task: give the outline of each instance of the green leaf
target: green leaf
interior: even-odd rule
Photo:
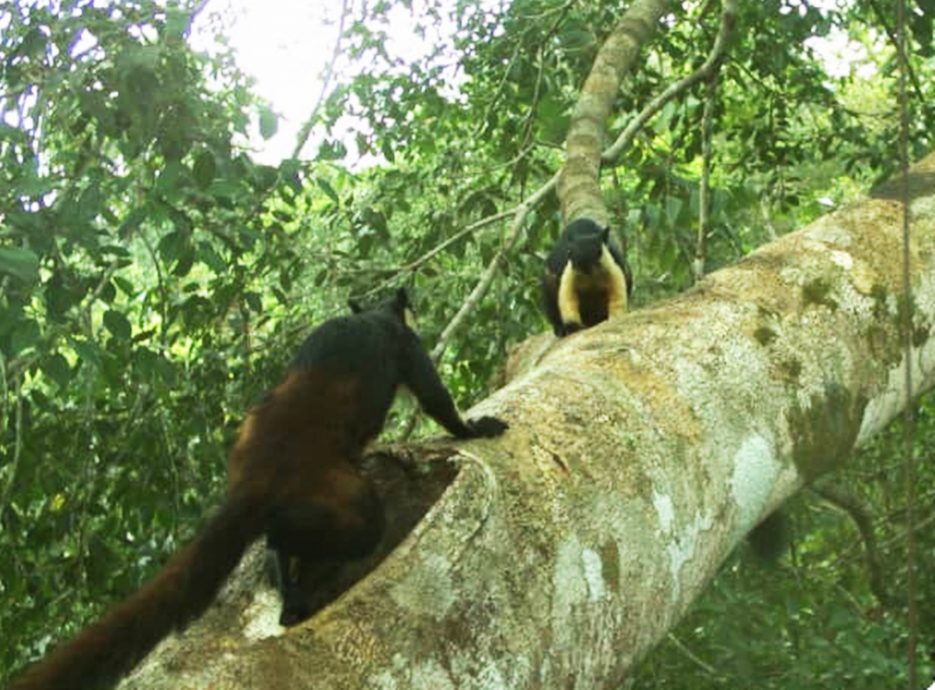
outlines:
[[[0,247],[0,272],[5,273],[27,283],[33,283],[38,277],[39,257],[29,249],[17,247]]]
[[[342,159],[346,156],[347,150],[344,144],[337,140],[325,140],[320,146],[316,156],[316,160],[321,161],[329,161]]]
[[[103,322],[108,331],[115,337],[121,340],[129,340],[132,332],[131,324],[124,314],[116,310],[107,310],[103,316]]]
[[[112,279],[115,285],[128,297],[132,297],[136,294],[136,290],[133,284],[128,280],[120,276],[114,276]]]
[[[131,252],[124,246],[115,244],[107,244],[109,245],[104,245],[99,249],[102,253],[118,257],[127,258],[131,258],[132,256]]]
[[[198,245],[197,254],[197,260],[209,267],[215,274],[222,274],[228,269],[227,265],[223,259],[217,252],[209,242],[202,242]]]
[[[68,384],[71,379],[72,371],[65,357],[59,353],[55,353],[44,360],[41,367],[44,374],[54,381],[57,385],[63,388]]]
[[[278,127],[278,119],[275,113],[267,106],[261,106],[259,114],[259,127],[261,136],[265,139],[269,139],[276,134]]]
[[[16,52],[24,56],[34,57],[45,51],[47,44],[47,39],[44,33],[37,27],[29,31],[25,36]]]
[[[11,350],[10,355],[14,356],[38,345],[41,338],[41,333],[39,325],[36,321],[30,320],[21,320],[17,325],[11,336]]]
[[[145,379],[159,385],[169,388],[173,387],[177,381],[177,377],[174,364],[161,355],[142,347],[136,354],[135,359],[135,365],[139,368]]]
[[[679,215],[681,213],[684,203],[682,200],[676,197],[668,197],[665,203],[666,219],[670,227],[675,227],[678,225]]]
[[[271,166],[259,165],[254,167],[252,178],[252,183],[255,190],[262,192],[268,190],[276,183],[279,174],[277,168]]]
[[[195,260],[195,250],[189,243],[180,255],[176,264],[172,272],[176,277],[184,277],[190,272]]]
[[[4,122],[0,121],[0,140],[5,140],[21,144],[25,142],[26,138],[22,131]]]
[[[22,311],[21,305],[6,307],[0,305],[0,341],[7,336],[17,327]]]
[[[170,161],[161,170],[156,183],[156,189],[160,192],[170,197],[174,196],[181,185],[184,168],[183,164],[176,161]]]
[[[101,202],[101,194],[98,184],[95,182],[88,186],[81,194],[78,201],[78,214],[81,219],[86,221],[91,220],[99,213]]]
[[[389,241],[389,231],[385,216],[382,212],[369,208],[364,211],[364,218],[367,223],[376,233],[379,238],[383,241]]]
[[[155,71],[158,67],[161,49],[158,45],[132,45],[118,56],[117,62],[118,66],[124,70],[131,71],[135,69],[143,69],[149,71]]]
[[[586,26],[579,22],[569,21],[564,24],[564,29],[559,35],[561,41],[565,50],[574,51],[579,51],[584,50],[590,45],[594,44],[595,38],[591,31],[590,32]]]
[[[295,159],[286,159],[279,164],[279,180],[285,183],[285,185],[280,185],[280,194],[282,198],[287,199],[286,193],[290,190],[296,193],[301,192],[303,188],[302,179],[302,167],[301,162]]]
[[[220,179],[216,179],[210,186],[208,192],[213,196],[225,198],[233,200],[242,194],[242,187],[238,182],[230,180]]]
[[[147,210],[144,208],[134,208],[125,218],[118,229],[118,236],[122,239],[126,239],[139,228],[143,220],[147,219]]]
[[[337,193],[332,186],[326,179],[317,176],[316,183],[335,204],[339,204],[339,198]]]
[[[81,281],[64,279],[62,272],[56,272],[44,284],[44,299],[48,315],[53,320],[61,320],[69,309],[79,302],[85,296],[87,289]]]
[[[166,262],[170,262],[179,258],[189,244],[189,238],[186,233],[175,230],[168,233],[161,238],[157,246],[160,255]]]
[[[301,169],[301,161],[293,158],[289,158],[282,161],[279,166],[279,174],[284,178],[290,178],[298,175]]]
[[[30,163],[21,168],[21,176],[17,186],[20,193],[26,196],[34,198],[42,196],[51,191],[56,186],[52,177],[38,175],[37,166]]]
[[[207,189],[213,181],[216,175],[216,161],[214,155],[209,151],[205,150],[198,155],[193,166],[192,173],[195,181],[198,187],[203,190]]]
[[[262,312],[262,302],[259,295],[255,292],[249,292],[244,294],[244,298],[251,310],[258,313]]]
[[[197,328],[208,322],[213,316],[216,307],[204,297],[200,295],[192,295],[181,304],[181,315],[187,327],[192,328]]]
[[[169,37],[179,39],[183,39],[191,21],[189,13],[184,11],[177,7],[169,6],[166,17],[165,30]]]
[[[548,93],[539,104],[539,115],[537,119],[537,125],[544,140],[559,143],[563,142],[571,118],[567,113],[567,106],[556,93]]]
[[[243,247],[249,250],[253,248],[260,239],[261,237],[259,233],[252,229],[247,227],[241,227],[238,233],[238,237]]]
[[[99,299],[108,304],[112,303],[116,297],[116,289],[112,282],[108,282],[100,288]]]

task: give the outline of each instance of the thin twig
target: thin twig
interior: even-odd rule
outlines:
[[[99,297],[119,267],[120,259],[116,257],[104,271],[97,285],[90,295],[85,298],[86,308],[90,310],[93,306],[93,304]]]
[[[22,453],[23,396],[22,395],[22,377],[19,377],[16,383],[14,394],[16,398],[15,407],[14,430],[15,436],[13,456],[9,469],[9,474],[0,499],[0,524],[2,524],[3,514],[8,504],[15,481]]]
[[[349,0],[342,0],[341,12],[339,21],[338,30],[331,57],[326,69],[317,101],[309,117],[300,129],[292,155],[292,159],[297,159],[305,145],[316,122],[335,71],[335,66],[341,53],[341,45],[344,39],[346,19],[349,13]]]
[[[536,54],[537,68],[537,74],[532,101],[525,119],[523,136],[521,138],[522,145],[518,148],[522,149],[529,143],[532,136],[533,124],[541,95],[544,69],[544,50],[561,26],[570,10],[578,0],[571,0],[558,9],[558,16],[540,40]]]
[[[486,217],[467,226],[438,245],[422,256],[402,266],[385,269],[377,269],[384,273],[390,273],[391,275],[372,289],[366,292],[363,296],[368,296],[379,293],[395,281],[400,274],[413,272],[422,265],[429,261],[454,243],[478,230],[511,216],[515,213],[515,209],[509,209]]]
[[[483,115],[477,121],[477,126],[475,127],[474,136],[480,136],[483,132],[496,105],[512,71],[513,66],[520,53],[522,44],[520,41],[517,41],[509,61],[504,70],[502,78],[495,91],[491,100],[488,104]]]
[[[6,359],[2,352],[0,352],[0,420],[6,420],[8,412],[9,402],[9,389],[7,379],[8,374],[6,364]]]
[[[717,678],[724,678],[723,674],[719,673],[716,668],[701,659],[696,655],[672,633],[668,633],[667,638],[671,643],[691,661],[707,673]]]
[[[411,262],[403,267],[401,271],[413,271],[417,268],[431,259],[452,244],[464,237],[476,231],[510,216],[515,212],[514,209],[494,214],[469,225],[431,250],[421,257]]]
[[[702,172],[699,187],[699,207],[698,228],[694,260],[692,265],[694,282],[699,281],[704,276],[706,260],[706,241],[710,223],[709,219],[710,211],[710,177],[712,153],[711,140],[714,105],[717,91],[717,78],[718,72],[716,68],[708,79],[702,119]]]
[[[811,489],[819,496],[849,515],[861,536],[863,542],[865,559],[868,575],[868,583],[871,591],[881,604],[886,605],[890,602],[881,567],[871,512],[869,508],[856,496],[842,487],[833,484],[828,480],[821,480],[812,484]]]
[[[920,533],[931,526],[935,525],[935,514],[931,514],[923,519],[916,521],[913,531],[916,535]],[[897,541],[906,539],[906,535],[903,533],[882,540],[880,545],[883,551],[894,547]],[[888,525],[892,523],[889,518],[897,516],[904,517],[904,511],[899,510],[882,517],[883,522]]]
[[[194,24],[199,16],[207,7],[211,0],[200,0],[189,13],[187,25],[184,33],[185,37],[188,37]]]
[[[905,400],[903,434],[905,460],[904,478],[907,498],[906,528],[907,550],[906,557],[907,579],[907,679],[910,690],[918,687],[917,674],[918,619],[917,598],[915,515],[916,489],[916,478],[914,446],[915,415],[914,417],[912,367],[913,309],[910,274],[911,249],[910,245],[909,164],[908,140],[909,134],[908,96],[907,77],[911,72],[908,63],[906,25],[906,0],[897,0],[897,33],[895,37],[898,62],[899,120],[899,153],[901,170],[900,189],[902,208],[902,286],[904,307],[900,326],[903,344]]]
[[[443,331],[431,353],[432,360],[438,363],[452,335],[481,301],[489,288],[500,265],[507,253],[511,251],[521,234],[524,227],[524,222],[529,213],[553,190],[558,180],[557,172],[552,178],[516,207],[510,233],[488,265],[475,287],[462,306]]]
[[[897,2],[897,26],[895,31],[888,21],[888,15],[880,6],[876,0],[870,0],[870,7],[887,36],[896,49],[900,67],[900,79],[904,76],[908,77],[919,103],[928,111],[927,99],[923,92],[919,79],[911,65],[899,56],[900,46],[905,50],[906,44],[905,27],[900,25],[901,20],[904,24],[904,18],[900,20],[900,7]]]
[[[508,252],[512,250],[522,231],[525,219],[532,210],[553,190],[558,179],[557,173],[552,178],[516,207],[508,212],[502,212],[478,222],[491,221],[512,214],[513,220],[510,233],[486,268],[482,276],[464,303],[443,331],[430,354],[431,359],[437,364],[441,358],[449,341],[454,333],[478,305],[485,295],[493,281],[498,268]],[[420,410],[418,406],[410,416],[401,435],[402,439],[406,440],[410,438],[420,418]]]
[[[169,322],[167,311],[168,307],[168,295],[163,276],[161,264],[156,254],[154,249],[145,232],[140,232],[139,236],[156,270],[158,291],[160,296],[160,345],[166,346],[166,339]]]
[[[477,119],[477,124],[474,134],[479,136],[483,131],[508,82],[514,66],[522,51],[523,45],[522,34],[516,39],[511,57],[503,70],[502,77],[482,116]],[[560,26],[570,8],[576,4],[579,0],[570,0],[562,6],[545,11],[537,15],[526,15],[524,23],[528,25],[535,21],[539,21],[555,11],[560,16],[553,24],[544,37],[538,41],[542,46],[551,38]]]

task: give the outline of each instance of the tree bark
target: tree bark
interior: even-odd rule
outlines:
[[[680,296],[555,342],[551,348],[526,348],[532,360],[514,368],[520,374],[473,411],[505,416],[512,426],[502,439],[427,445],[412,452],[451,454],[458,472],[439,500],[376,570],[302,626],[285,631],[274,623],[279,604],[269,588],[256,583],[257,564],[242,567],[221,604],[183,635],[162,645],[124,688],[614,688],[687,609],[737,542],[760,520],[805,483],[832,470],[905,407],[903,352],[900,343],[902,206],[894,187],[883,187],[864,202],[839,211],[757,250],[734,267],[715,272]],[[913,346],[909,360],[916,394],[933,386],[935,366],[935,154],[914,167],[910,179],[913,242],[910,273],[914,301]]]
[[[620,91],[621,81],[636,63],[642,45],[652,37],[670,4],[669,0],[634,0],[600,48],[573,112],[566,141],[566,161],[559,178],[557,192],[562,208],[562,216],[566,223],[580,217],[587,217],[605,226],[610,220],[599,188],[600,158],[606,142],[606,124]]]

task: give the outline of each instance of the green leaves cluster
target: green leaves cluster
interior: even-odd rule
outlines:
[[[260,166],[240,149],[254,117],[267,134],[276,127],[269,109],[256,101],[227,54],[210,58],[192,53],[185,41],[189,15],[156,2],[126,2],[104,8],[84,2],[21,2],[0,10],[0,111],[0,378],[0,548],[9,555],[0,566],[0,626],[8,643],[0,652],[0,675],[43,651],[52,638],[72,632],[116,593],[129,591],[187,536],[212,504],[223,479],[224,450],[237,419],[284,359],[263,350],[294,336],[285,322],[294,312],[288,291],[305,263],[279,217],[292,217],[301,184],[302,165],[288,160],[278,167]],[[224,81],[223,90],[208,88],[208,75]]]

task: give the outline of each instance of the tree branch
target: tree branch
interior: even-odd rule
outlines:
[[[601,153],[597,158],[607,161],[614,160],[643,124],[669,100],[715,71],[723,54],[736,12],[736,0],[724,0],[720,30],[708,59],[696,72],[669,89],[656,99],[635,119],[639,121],[639,126],[628,128],[611,148]],[[444,330],[432,353],[437,362],[444,350],[448,340],[483,297],[489,288],[500,262],[514,244],[521,228],[522,219],[539,203],[552,188],[558,185],[560,199],[562,194],[560,186],[563,175],[567,178],[568,162],[559,174],[548,181],[513,211],[521,219],[518,228],[515,219],[509,242],[504,244],[489,264],[485,272],[460,310]],[[633,26],[645,27],[650,18],[664,11],[654,2],[644,1],[633,4],[614,31],[629,32]],[[618,71],[626,71],[636,56],[640,44],[627,46],[633,52],[628,61],[621,62]],[[614,48],[615,53],[622,50],[619,45]],[[610,69],[605,65],[600,70]],[[573,139],[569,133],[569,143]]]
[[[710,78],[718,70],[736,19],[737,7],[737,0],[724,0],[719,31],[711,50],[704,63],[696,70],[679,81],[672,84],[650,102],[636,117],[632,119],[609,148],[602,154],[602,161],[606,163],[615,163],[624,149],[628,147],[641,128],[670,101],[703,80]]]
[[[706,673],[715,678],[724,680],[724,676],[715,668],[701,659],[696,655],[683,643],[673,634],[669,633],[666,638],[683,654],[693,663]]]
[[[22,392],[22,375],[15,382],[14,435],[13,456],[8,468],[8,476],[0,498],[0,524],[2,524],[2,518],[9,501],[11,492],[15,482],[22,454],[23,397]],[[0,356],[0,374],[4,382],[4,400],[6,397],[6,372],[3,366],[2,354]]]
[[[400,274],[413,272],[449,247],[465,237],[487,226],[514,215],[516,208],[493,214],[471,224],[454,234],[420,257],[404,265],[393,268],[380,269],[382,273],[390,273],[391,275],[372,289],[363,294],[368,295],[378,294],[394,282]]]
[[[671,87],[649,104],[645,110],[630,124],[613,145],[598,156],[602,161],[614,161],[620,152],[632,139],[641,126],[667,102],[692,85],[716,72],[723,54],[736,13],[736,0],[724,0],[720,29],[713,48],[706,61],[696,72]],[[517,228],[514,218],[514,227],[508,242],[504,244],[489,264],[486,270],[463,306],[444,330],[432,353],[436,361],[444,351],[447,341],[486,293],[505,254],[513,246],[521,228]],[[568,162],[562,171],[543,185],[512,212],[522,219],[538,204],[553,187],[559,186],[560,199],[562,194],[560,187],[563,175],[567,178]],[[630,26],[635,22],[640,26],[644,20],[638,21],[625,16],[617,28]],[[638,1],[630,8],[641,16],[647,11]],[[634,46],[633,55],[635,60],[636,51]],[[504,217],[502,212],[495,217]],[[605,210],[601,215],[607,215]]]
[[[636,64],[640,49],[656,30],[661,18],[668,8],[670,0],[634,0],[599,50],[590,73],[586,79],[572,116],[566,141],[566,159],[557,184],[557,190],[562,209],[562,217],[567,222],[584,215],[606,225],[608,219],[598,182],[602,147],[608,119],[619,92],[622,78]]]
[[[810,487],[817,495],[848,514],[857,528],[863,542],[865,559],[868,575],[868,583],[871,591],[880,603],[886,606],[892,601],[887,591],[882,568],[880,564],[870,508],[855,495],[842,486],[833,484],[830,479],[817,481]]]
[[[523,229],[525,220],[529,213],[544,200],[548,193],[552,191],[559,178],[555,175],[517,207],[513,213],[514,217],[509,234],[491,261],[465,302],[443,331],[431,353],[433,360],[437,362],[443,353],[451,336],[456,331],[485,295],[491,284],[498,268],[505,257],[512,249],[519,237]]]
[[[711,144],[714,106],[717,92],[717,69],[708,77],[702,120],[702,172],[699,187],[699,208],[698,227],[694,260],[692,264],[693,277],[695,282],[700,281],[705,272],[707,241],[710,222],[710,177],[712,153]]]
[[[890,15],[881,8],[877,0],[870,0],[869,4],[872,10],[894,48],[898,57],[901,53],[903,44],[898,33],[898,28],[894,28],[891,24],[889,20]],[[925,111],[930,112],[928,100],[925,96],[917,74],[909,62],[905,61],[904,68],[909,80],[918,103]]]
[[[187,38],[190,33],[192,27],[197,19],[209,5],[210,0],[198,0],[189,11],[187,25],[183,35]]]
[[[333,78],[336,63],[341,53],[341,46],[344,36],[346,19],[349,13],[349,0],[342,0],[341,11],[337,33],[331,57],[325,71],[317,101],[309,117],[300,129],[292,155],[292,159],[297,159],[305,145],[316,122],[322,105],[326,97],[327,91]]]

